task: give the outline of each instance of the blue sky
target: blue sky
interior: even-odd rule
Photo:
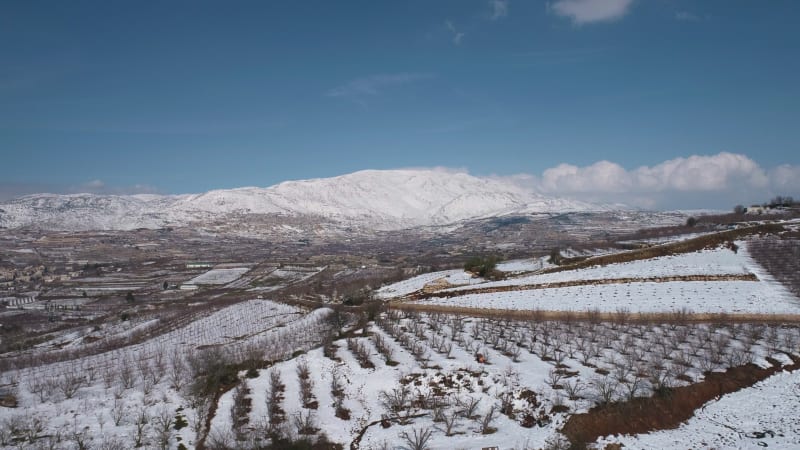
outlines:
[[[568,0],[534,1],[511,0],[218,2],[46,1],[4,1],[0,6],[0,190],[5,197],[37,191],[71,191],[184,193],[243,186],[268,186],[284,180],[332,176],[363,169],[442,166],[467,170],[474,175],[516,176],[549,193],[581,196],[602,191],[610,198],[642,188],[641,176],[694,162],[701,175],[704,163],[725,172],[721,184],[709,187],[676,184],[673,171],[658,194],[702,191],[708,195],[729,192],[735,180],[756,178],[757,195],[800,194],[800,126],[800,30],[800,5],[795,1]],[[548,173],[595,174],[600,184],[546,183]],[[601,184],[619,170],[636,180],[618,187]],[[656,194],[640,203],[657,205]]]

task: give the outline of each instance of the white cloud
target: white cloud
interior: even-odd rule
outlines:
[[[800,166],[786,164],[770,169],[765,169],[745,155],[723,152],[715,155],[697,155],[669,160],[650,166],[643,166],[629,170],[615,162],[601,161],[582,167],[569,164],[561,164],[545,170],[539,175],[521,174],[506,178],[516,183],[547,195],[570,197],[588,201],[608,203],[621,203],[648,208],[711,208],[724,209],[738,203],[761,203],[776,195],[800,196]]]
[[[580,25],[588,23],[597,22],[612,21],[620,18],[625,15],[633,4],[633,0],[558,0],[548,6],[553,11],[558,15],[570,18],[576,25]]]
[[[492,10],[491,19],[496,20],[506,17],[508,14],[508,0],[490,0],[489,4]]]
[[[690,192],[721,191],[737,186],[747,186],[760,189],[766,188],[769,184],[769,176],[757,163],[744,155],[723,152],[712,156],[694,156],[672,159],[650,167],[644,166],[629,171],[618,164],[607,161],[601,161],[585,167],[564,164],[545,170],[541,178],[540,188],[546,192],[585,193],[611,193],[635,191],[640,192],[660,192],[669,191]]]
[[[776,194],[783,194],[800,193],[800,166],[793,166],[786,164],[784,164],[769,171],[769,176],[770,184],[774,189]]]
[[[456,45],[460,45],[465,35],[465,33],[458,31],[452,21],[446,19],[445,26],[450,32],[452,36],[452,42]]]
[[[432,78],[433,74],[423,73],[399,73],[395,74],[380,74],[356,79],[352,80],[347,83],[327,91],[326,95],[332,97],[351,97],[370,96],[379,94],[381,90],[389,87],[402,85],[412,83],[418,81]]]

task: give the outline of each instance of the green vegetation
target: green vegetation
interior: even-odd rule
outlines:
[[[560,249],[556,248],[555,248],[551,250],[548,261],[550,264],[557,265],[561,265],[564,259],[560,252]]]
[[[502,272],[496,270],[496,266],[498,261],[498,258],[494,256],[474,256],[467,261],[464,266],[464,270],[484,278],[491,279],[497,279],[502,278]]]

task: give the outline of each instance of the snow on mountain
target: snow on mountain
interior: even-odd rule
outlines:
[[[284,182],[268,188],[251,187],[225,190],[216,190],[200,194],[167,196],[149,195],[126,196],[83,194],[64,195],[40,194],[23,197],[0,204],[0,226],[10,228],[29,226],[50,229],[119,229],[154,228],[236,216],[279,214],[293,216],[311,216],[337,222],[384,230],[450,224],[464,220],[518,213],[583,211],[602,209],[596,205],[544,196],[505,181],[437,170],[366,170],[338,177]]]

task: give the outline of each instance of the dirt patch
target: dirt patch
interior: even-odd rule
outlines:
[[[695,410],[716,397],[749,387],[781,370],[797,370],[800,366],[800,358],[791,356],[794,363],[789,366],[774,365],[765,369],[752,364],[731,368],[723,373],[708,373],[703,381],[688,386],[669,389],[658,395],[647,398],[636,398],[630,401],[598,406],[586,413],[573,415],[567,421],[561,431],[568,438],[575,448],[580,448],[603,436],[618,434],[640,434],[659,430],[675,428],[693,416]]]

